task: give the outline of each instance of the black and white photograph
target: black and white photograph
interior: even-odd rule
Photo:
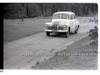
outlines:
[[[3,62],[4,70],[10,70],[14,69],[19,70],[98,70],[98,4],[96,3],[0,3],[1,4],[3,4],[3,57]]]

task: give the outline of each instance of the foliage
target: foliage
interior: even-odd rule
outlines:
[[[93,15],[97,13],[98,12],[98,8],[97,4],[93,3],[95,4],[89,3],[90,4],[84,3],[5,3],[7,4],[3,4],[4,14],[4,18],[17,18],[32,17],[42,16],[46,17],[51,16],[54,12],[59,11],[69,11],[76,12],[74,13],[78,16],[82,16]]]
[[[97,44],[98,44],[98,27],[96,26],[95,25],[93,30],[92,28],[89,33],[90,39],[90,40],[94,40],[90,43],[90,45]],[[91,22],[95,22],[93,23],[98,24],[98,19],[97,18],[93,18],[95,19]]]

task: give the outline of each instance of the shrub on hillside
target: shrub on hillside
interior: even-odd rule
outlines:
[[[90,45],[93,44],[98,44],[98,27],[96,26],[95,25],[93,30],[92,28],[89,32],[90,40],[94,40],[90,43]],[[97,24],[98,24],[98,19],[96,18],[94,18],[94,23]]]

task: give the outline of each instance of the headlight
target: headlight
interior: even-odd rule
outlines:
[[[53,24],[51,22],[47,22],[46,24],[45,22],[45,26],[47,26],[47,27]]]
[[[67,25],[65,25],[63,26],[64,30],[67,30]]]

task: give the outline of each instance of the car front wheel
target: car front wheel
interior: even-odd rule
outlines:
[[[65,35],[67,37],[69,37],[69,32],[66,32]]]
[[[68,37],[69,37],[70,29],[71,28],[68,28],[68,32],[65,33],[65,36]]]
[[[46,32],[46,35],[49,36],[50,36],[50,32]]]

